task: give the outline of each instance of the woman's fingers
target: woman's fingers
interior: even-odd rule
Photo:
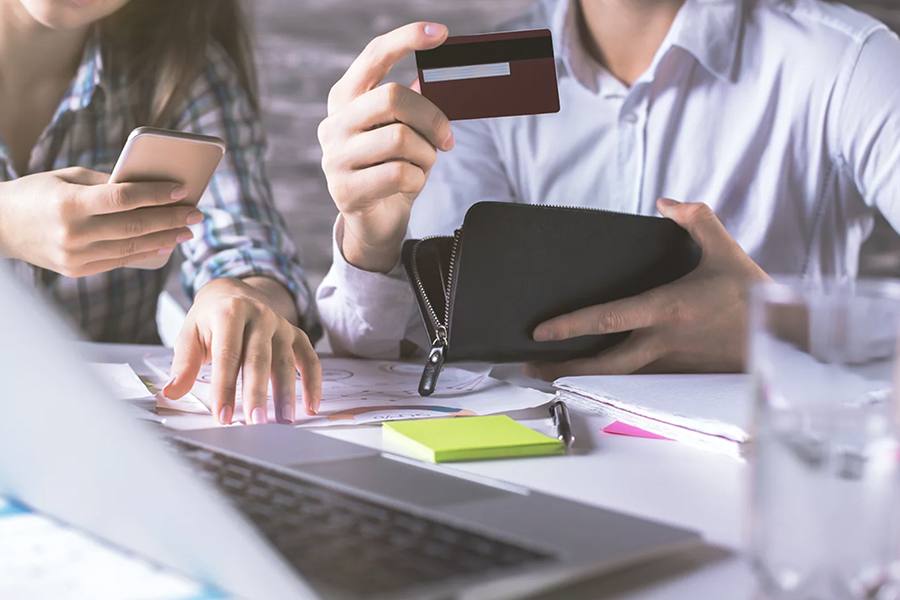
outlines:
[[[87,220],[84,224],[80,226],[79,235],[89,241],[106,240],[124,240],[131,239],[154,233],[177,230],[203,222],[203,213],[193,206],[172,206],[170,207],[144,208],[124,213],[95,216]]]
[[[142,252],[119,258],[101,260],[67,268],[62,271],[62,274],[68,277],[84,277],[97,274],[102,273],[140,263],[146,260],[157,259],[160,253],[158,249],[152,251]]]
[[[307,414],[313,415],[318,413],[322,395],[322,373],[320,361],[307,335],[299,329],[295,328],[295,334],[292,346],[295,364],[301,375],[304,404]]]
[[[179,183],[149,181],[151,182],[117,183],[108,183],[100,185],[84,186],[77,188],[74,198],[81,214],[88,215],[104,214],[125,212],[140,208],[171,204],[185,200],[188,194],[187,188]]]
[[[267,405],[269,375],[272,363],[272,332],[261,326],[248,322],[248,327],[246,331],[242,365],[242,400],[245,422],[249,424],[263,424],[268,422]]]
[[[156,251],[161,254],[170,254],[177,245],[193,238],[191,230],[185,227],[178,229],[160,232],[122,240],[107,240],[92,243],[77,254],[86,262],[94,262],[100,260],[123,258],[142,253]]]
[[[214,413],[221,424],[231,424],[234,413],[236,386],[237,378],[243,356],[242,352],[245,324],[245,320],[227,312],[215,316],[214,328],[211,333],[212,361],[212,379],[211,388]]]
[[[296,395],[296,373],[293,348],[292,347],[292,331],[278,331],[272,341],[271,379],[275,406],[275,417],[278,422],[288,424],[293,422],[295,417]],[[288,325],[283,329],[288,329]]]
[[[163,388],[163,394],[169,399],[179,399],[189,392],[195,383],[198,374],[206,358],[205,348],[199,337],[199,333],[193,322],[187,321],[183,327],[175,344],[169,382]]]

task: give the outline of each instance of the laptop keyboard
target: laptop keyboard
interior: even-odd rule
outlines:
[[[515,568],[551,558],[547,555],[336,491],[308,481],[176,440],[172,440],[182,455],[197,467],[201,475],[215,485],[245,514],[304,577],[356,595],[384,594],[462,577],[480,577],[490,572]]]

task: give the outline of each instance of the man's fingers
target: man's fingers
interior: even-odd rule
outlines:
[[[296,399],[296,375],[293,349],[291,344],[292,340],[289,334],[280,332],[275,335],[272,344],[272,354],[271,377],[275,408],[275,417],[278,422],[288,424],[294,422]]]
[[[206,358],[205,348],[198,335],[198,331],[193,324],[187,323],[182,329],[176,341],[169,382],[163,387],[163,394],[169,399],[179,399],[191,390]]]
[[[367,131],[398,122],[406,124],[428,140],[433,146],[446,151],[453,148],[453,137],[450,121],[438,107],[422,95],[397,83],[387,83],[366,93],[352,102],[347,108],[346,113],[336,118],[336,126],[351,134]]]
[[[634,332],[624,341],[594,357],[557,363],[538,363],[529,365],[529,372],[537,377],[550,381],[566,376],[631,374],[651,364],[661,357],[663,348],[657,335]]]
[[[717,247],[724,243],[729,245],[736,244],[733,239],[710,207],[703,203],[681,203],[670,199],[664,198],[657,201],[657,207],[663,216],[670,219],[687,231],[700,247],[705,250]]]
[[[304,406],[308,414],[318,414],[322,396],[322,373],[320,361],[308,337],[300,330],[296,328],[295,337],[292,345],[295,364],[300,373],[303,391]]]
[[[272,360],[272,332],[258,325],[251,328],[246,338],[244,346],[242,366],[242,399],[245,422],[249,424],[263,424],[268,422],[267,408],[268,385]]]
[[[445,41],[448,35],[448,30],[446,26],[434,23],[418,22],[403,26],[373,39],[353,62],[344,75],[333,87],[328,99],[328,110],[330,114],[346,105],[354,98],[377,86],[387,75],[395,64],[409,53],[419,50],[425,50],[437,47]]]
[[[185,186],[172,182],[141,182],[139,183],[122,183],[87,186],[80,186],[76,192],[76,199],[85,215],[117,213],[133,210],[137,208],[166,205],[186,200],[187,192]]]
[[[645,328],[667,320],[677,311],[677,299],[668,295],[666,285],[629,298],[584,308],[549,320],[541,324],[534,330],[533,337],[535,341],[542,342],[562,340],[585,335],[598,335],[623,332]]]
[[[347,177],[349,188],[353,189],[353,199],[340,207],[342,211],[351,211],[367,205],[369,201],[399,193],[415,195],[424,187],[426,180],[426,173],[417,166],[404,161],[393,161],[350,173]]]
[[[346,170],[356,170],[370,167],[382,163],[394,161],[405,161],[419,167],[424,172],[428,172],[434,164],[437,156],[435,149],[420,133],[402,123],[395,123],[356,135],[349,139],[342,153],[338,159],[341,163],[339,167]]]
[[[243,355],[242,350],[245,324],[245,320],[237,315],[223,313],[217,316],[211,344],[212,366],[212,380],[211,385],[213,406],[217,417],[222,424],[230,424],[234,415],[234,411],[237,377]]]
[[[94,216],[79,228],[79,235],[94,240],[122,240],[134,238],[153,233],[175,230],[200,223],[203,219],[203,213],[191,206],[167,206],[169,207],[142,208],[127,212]]]

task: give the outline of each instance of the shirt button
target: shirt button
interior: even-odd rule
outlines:
[[[635,114],[631,113],[629,113],[623,117],[624,122],[632,125],[637,123],[638,119],[638,118]]]

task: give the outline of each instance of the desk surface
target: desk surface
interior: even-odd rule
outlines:
[[[572,413],[577,440],[575,450],[571,455],[524,460],[504,460],[464,463],[442,468],[459,470],[512,483],[586,503],[613,509],[698,530],[710,544],[725,548],[739,548],[742,540],[742,510],[745,494],[746,465],[728,457],[694,450],[676,442],[630,438],[604,434],[599,430],[610,421],[602,417]],[[657,560],[611,575],[536,597],[657,599],[686,598],[752,598],[753,580],[747,565],[733,554],[720,549],[705,548],[681,556]],[[102,362],[128,362],[141,375],[151,375],[141,359],[149,347],[120,345],[85,344],[87,359]],[[318,429],[321,434],[372,447],[380,447],[381,436],[378,426]]]

